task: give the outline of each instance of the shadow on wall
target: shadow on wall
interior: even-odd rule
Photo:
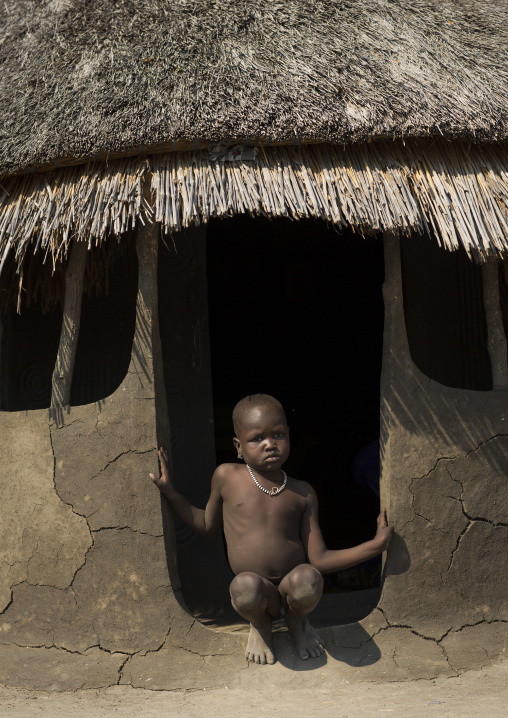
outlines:
[[[471,262],[463,252],[449,253],[438,247],[437,243],[429,238],[413,237],[401,240],[401,262],[404,310],[400,328],[394,321],[395,343],[390,358],[392,376],[397,378],[383,389],[381,403],[381,451],[383,460],[387,440],[402,428],[412,439],[407,449],[415,454],[414,458],[402,457],[406,463],[417,463],[417,455],[423,452],[435,459],[454,458],[477,448],[498,433],[503,420],[503,411],[496,412],[498,394],[492,391],[491,367],[487,346],[487,331],[483,299],[481,267]],[[502,450],[492,448],[487,459],[493,471],[506,470],[506,458]]]
[[[479,392],[453,389],[437,383],[426,377],[414,366],[407,366],[403,358],[392,359],[402,376],[410,375],[401,387],[382,397],[381,412],[381,455],[384,462],[384,448],[389,435],[394,436],[400,428],[413,437],[412,450],[414,454],[412,464],[427,446],[425,453],[434,456],[434,464],[441,459],[454,459],[477,449],[488,440],[499,435],[499,425],[504,413],[502,397],[496,397],[494,392]],[[491,470],[504,473],[506,469],[506,454],[501,447],[491,447],[486,458]],[[495,411],[495,404],[499,404],[499,411]]]
[[[121,384],[128,370],[134,334],[137,286],[137,260],[134,245],[132,241],[110,267],[104,293],[83,296],[79,336],[71,390],[71,407],[97,402],[112,394]],[[43,315],[40,303],[22,307],[21,314],[16,314],[16,306],[8,307],[2,319],[3,328],[0,383],[1,409],[5,411],[19,411],[49,408],[51,400],[51,385],[62,325],[62,311],[60,305],[53,306]],[[144,367],[144,374],[148,377],[148,368]]]

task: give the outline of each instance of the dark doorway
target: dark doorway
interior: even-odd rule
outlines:
[[[241,216],[225,221],[211,221],[207,236],[207,250],[212,376],[218,463],[237,459],[232,444],[231,410],[238,399],[250,393],[263,392],[275,395],[285,405],[291,430],[292,452],[286,468],[291,475],[308,481],[315,487],[320,503],[320,523],[329,548],[344,548],[373,538],[380,502],[375,492],[353,481],[353,461],[362,448],[379,437],[379,401],[383,332],[382,284],[384,276],[383,247],[381,237],[363,238],[351,232],[339,232],[318,219],[301,221],[254,219]],[[349,577],[349,588],[367,588],[377,580],[370,572]],[[329,589],[338,585],[329,581]]]

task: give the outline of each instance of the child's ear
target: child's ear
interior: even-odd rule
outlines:
[[[236,437],[233,438],[233,443],[237,451],[240,451],[241,445],[239,439]]]

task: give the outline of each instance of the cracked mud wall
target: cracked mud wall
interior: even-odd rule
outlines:
[[[2,477],[0,564],[0,684],[39,689],[71,690],[112,685],[124,680],[125,671],[134,684],[152,654],[177,656],[184,650],[179,645],[195,623],[180,604],[180,587],[176,565],[174,532],[171,513],[147,475],[158,470],[156,444],[170,437],[164,393],[157,318],[157,257],[158,227],[146,227],[138,235],[139,279],[135,333],[130,365],[123,383],[111,396],[94,404],[65,408],[48,416],[48,411],[0,412],[0,452],[3,468]],[[215,655],[230,648],[238,656],[239,643],[236,637],[215,637]],[[195,661],[195,674],[204,661],[198,653],[186,652],[186,666]],[[166,680],[178,681],[165,666]]]
[[[0,452],[3,460],[0,559],[0,683],[37,689],[71,690],[125,683],[152,689],[199,688],[260,682],[284,679],[284,669],[301,670],[301,664],[286,634],[276,634],[277,666],[248,668],[242,658],[244,637],[207,630],[182,608],[171,513],[146,475],[158,469],[154,444],[169,435],[162,383],[155,278],[157,235],[146,230],[138,240],[140,267],[135,340],[128,374],[119,389],[104,401],[64,411],[58,422],[49,420],[47,411],[0,413]],[[507,467],[506,392],[457,391],[432,382],[418,371],[411,360],[405,334],[397,247],[391,242],[387,255],[385,356],[382,383],[383,460],[382,499],[397,530],[385,567],[385,582],[379,607],[361,623],[323,630],[328,652],[314,667],[340,672],[340,676],[365,680],[393,680],[453,675],[505,656],[508,621],[506,597]]]
[[[382,504],[387,506],[396,533],[385,566],[385,582],[378,609],[391,628],[400,627],[438,645],[450,666],[457,670],[478,667],[505,656],[508,639],[508,565],[506,559],[508,544],[508,397],[507,390],[475,391],[450,388],[431,380],[420,372],[411,359],[404,319],[399,247],[397,238],[387,239],[385,298],[386,312],[381,414],[382,426]]]
[[[0,412],[0,435],[2,463],[2,491],[1,514],[2,538],[0,545],[0,610],[5,610],[12,600],[12,587],[22,583],[34,586],[45,585],[64,590],[71,582],[75,574],[85,563],[86,555],[92,544],[92,538],[86,520],[61,501],[55,489],[53,474],[53,457],[50,433],[46,411],[25,413],[15,416]]]

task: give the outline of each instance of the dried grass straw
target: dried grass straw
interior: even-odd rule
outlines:
[[[241,213],[268,217],[319,218],[341,227],[350,227],[362,234],[391,230],[434,234],[443,248],[454,251],[463,245],[468,255],[478,261],[508,255],[508,146],[504,143],[475,145],[459,141],[379,141],[342,147],[324,144],[259,148],[256,162],[212,163],[207,151],[180,152],[156,155],[151,159],[153,210],[143,197],[143,181],[149,165],[146,159],[122,159],[106,163],[56,170],[48,174],[31,174],[3,179],[0,184],[0,273],[9,255],[20,273],[27,252],[39,254],[54,267],[67,254],[70,241],[86,241],[90,247],[100,245],[109,235],[120,237],[140,222],[156,220],[169,232],[205,222],[214,217],[224,218]]]

